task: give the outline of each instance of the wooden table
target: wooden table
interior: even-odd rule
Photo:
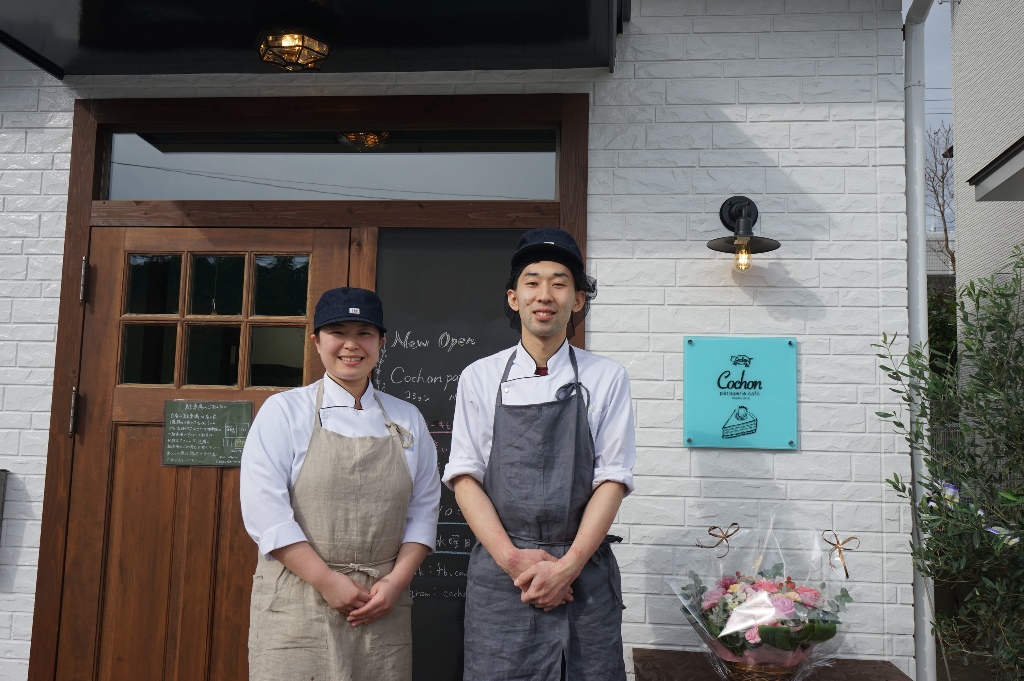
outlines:
[[[636,681],[721,681],[709,664],[703,652],[697,652],[633,648],[633,656]],[[910,681],[909,677],[888,661],[840,659],[832,666],[820,669],[808,677],[805,681]]]

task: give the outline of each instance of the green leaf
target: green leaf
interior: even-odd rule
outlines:
[[[758,633],[763,644],[768,645],[774,648],[785,651],[793,651],[799,643],[792,639],[790,628],[785,626],[766,626],[762,625],[758,627]]]
[[[791,637],[797,641],[804,643],[815,643],[829,640],[835,636],[837,632],[836,624],[832,622],[816,622],[812,621],[807,623],[798,632],[792,632]]]

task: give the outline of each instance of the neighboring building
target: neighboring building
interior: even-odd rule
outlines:
[[[1015,246],[1024,243],[1024,117],[1024,53],[1019,39],[1024,28],[1024,5],[1014,0],[961,0],[952,4],[952,42],[955,157],[958,181],[955,206],[959,249],[957,253],[957,279],[960,284],[1005,271]]]
[[[103,18],[85,12],[76,24],[58,2],[12,3],[0,10],[0,37],[63,46],[39,62],[68,71],[63,81],[0,47],[0,391],[0,467],[10,470],[0,552],[0,679],[89,678],[111,678],[122,665],[153,665],[168,679],[243,679],[248,566],[256,551],[236,523],[232,475],[159,466],[162,400],[240,394],[223,388],[181,388],[181,383],[215,383],[183,375],[184,331],[169,342],[165,331],[200,325],[173,301],[160,315],[134,318],[102,305],[123,295],[122,269],[163,263],[196,249],[228,258],[313,251],[312,281],[375,285],[377,236],[396,226],[505,228],[560,224],[586,242],[587,261],[601,288],[586,327],[586,347],[624,363],[631,376],[638,433],[637,485],[612,530],[626,539],[614,548],[623,574],[626,646],[692,647],[697,643],[665,581],[712,524],[754,524],[779,502],[804,510],[809,525],[858,535],[862,547],[848,556],[855,601],[843,655],[887,659],[913,675],[914,631],[909,507],[883,483],[891,473],[910,474],[904,446],[874,415],[890,400],[872,348],[883,332],[907,334],[903,52],[900,0],[635,0],[609,56],[599,40],[573,40],[587,58],[517,46],[504,55],[477,58],[463,40],[419,69],[414,53],[390,60],[376,52],[348,73],[328,72],[346,52],[332,56],[322,74],[289,74],[256,64],[255,49],[222,61],[242,72],[176,73],[124,24],[124,43],[76,42],[76,30],[102,30]],[[365,199],[366,182],[345,181],[362,202],[334,200],[318,214],[309,203],[251,184],[275,170],[256,166],[223,182],[250,182],[237,204],[209,195],[174,196],[177,184],[159,185],[172,196],[112,195],[110,184],[144,177],[144,167],[115,177],[119,134],[138,133],[169,152],[223,148],[219,132],[309,132],[334,115],[357,132],[381,120],[428,128],[542,130],[513,137],[532,149],[559,150],[542,178],[548,192],[513,204],[500,186],[481,198],[419,185],[421,197],[445,192],[445,201],[408,200],[407,212]],[[683,337],[726,334],[796,336],[799,346],[799,452],[687,449],[682,443]],[[968,131],[958,127],[957,158],[965,178],[1023,134],[1021,87],[997,89],[1000,103],[957,93],[957,124],[991,130],[998,139],[972,148]],[[739,194],[752,198],[761,212],[755,231],[783,242],[742,274],[704,244],[726,234],[717,214],[725,198]],[[985,239],[963,249],[968,273],[978,257],[1007,253],[993,237],[1022,224],[1018,204],[981,204],[959,199],[957,225],[968,237],[984,229]],[[1000,34],[1011,45],[1024,27],[1024,9],[1002,0],[1003,10],[985,12],[986,30],[955,27],[954,58]],[[226,335],[209,352],[235,368],[250,346]],[[299,353],[293,364],[265,363],[260,370],[315,376],[315,355]],[[978,67],[980,77],[1020,75],[1002,56]],[[76,437],[68,437],[71,389],[82,393]],[[280,326],[302,336],[306,318],[291,314]],[[200,56],[211,70],[225,70],[213,48]],[[84,305],[78,303],[82,258],[88,257]],[[263,328],[243,315],[217,324]],[[220,186],[208,172],[196,193]],[[197,546],[217,555],[190,563]],[[198,62],[173,52],[179,70]],[[57,7],[53,27],[38,8]],[[528,29],[578,30],[567,23]],[[207,601],[182,600],[194,587]],[[135,264],[129,255],[164,254]],[[150,329],[133,341],[138,319]],[[169,383],[140,389],[118,383]]]
[[[946,237],[942,230],[941,225],[937,225],[933,222],[929,227],[926,233],[927,261],[927,275],[929,288],[947,288],[955,285],[955,273],[952,266],[950,257],[946,250]],[[955,230],[950,230],[948,241],[949,248],[956,255],[956,235]]]

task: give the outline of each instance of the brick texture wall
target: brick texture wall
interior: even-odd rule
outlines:
[[[712,522],[752,523],[779,502],[807,511],[808,522],[858,534],[863,548],[849,557],[856,599],[843,655],[890,658],[904,670],[912,671],[913,628],[907,509],[887,490],[882,478],[910,470],[905,451],[873,415],[888,399],[870,344],[886,333],[906,331],[906,287],[901,14],[899,0],[634,0],[633,18],[619,39],[615,74],[602,69],[435,73],[100,76],[74,77],[61,84],[0,48],[0,361],[3,365],[0,466],[12,470],[0,549],[0,679],[20,679],[26,672],[44,470],[73,97],[281,96],[581,92],[591,95],[588,255],[601,289],[588,326],[588,347],[623,362],[631,374],[638,429],[637,491],[624,504],[614,531],[627,539],[615,548],[624,576],[626,645],[694,646],[693,637],[665,583]],[[682,339],[685,334],[795,335],[800,341],[800,449],[798,453],[692,450],[682,448]],[[707,250],[706,241],[726,234],[716,215],[722,200],[738,192],[753,197],[761,212],[758,230],[784,243],[777,252],[755,257],[754,268],[742,275],[731,270],[731,259]]]
[[[3,211],[0,215],[0,366],[2,405],[0,412],[0,468],[9,469],[0,548],[0,679],[24,679],[27,669],[48,435],[50,399],[68,179],[72,94],[58,81],[0,47],[0,196]]]

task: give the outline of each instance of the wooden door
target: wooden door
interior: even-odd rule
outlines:
[[[92,229],[74,454],[57,658],[57,680],[242,681],[247,678],[248,602],[257,549],[244,530],[238,503],[238,468],[172,467],[161,464],[164,400],[252,400],[255,410],[274,392],[318,379],[323,371],[310,339],[314,303],[325,289],[348,284],[349,229],[209,229],[109,227]]]

